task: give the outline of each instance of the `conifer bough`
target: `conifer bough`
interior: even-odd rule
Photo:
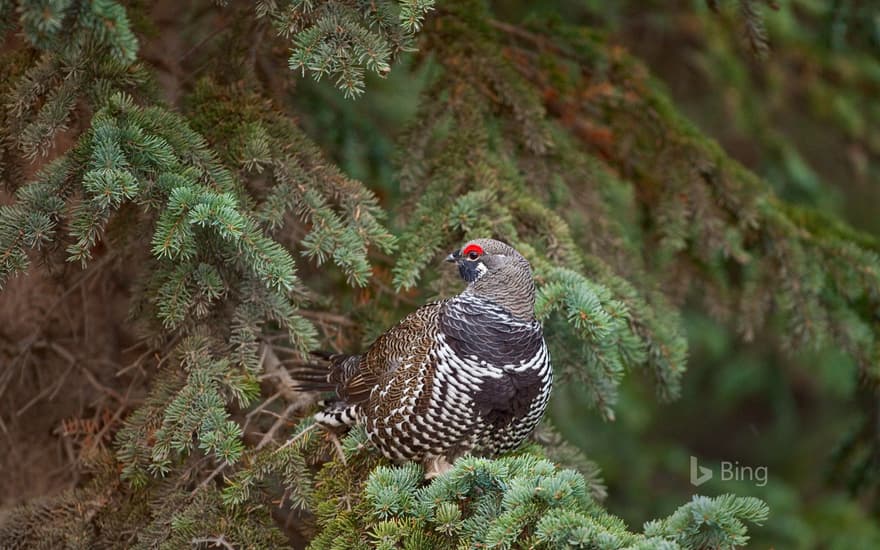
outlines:
[[[90,477],[71,490],[0,512],[0,548],[176,548],[224,545],[235,548],[554,548],[673,549],[734,548],[748,543],[747,526],[768,519],[767,504],[747,496],[695,497],[668,517],[633,530],[602,507],[605,489],[594,465],[556,436],[515,448],[533,427],[546,403],[550,374],[540,330],[523,336],[537,373],[505,400],[485,397],[486,416],[501,420],[510,405],[523,424],[510,431],[480,428],[493,451],[511,451],[497,458],[463,456],[428,484],[417,463],[392,464],[374,449],[379,423],[356,426],[338,442],[317,428],[310,397],[294,390],[292,376],[315,348],[356,347],[344,334],[360,333],[366,342],[400,316],[414,286],[448,296],[454,282],[433,269],[440,252],[487,234],[509,243],[531,262],[536,283],[526,325],[544,324],[557,378],[579,382],[585,398],[604,418],[613,419],[621,380],[630,371],[648,372],[661,399],[676,398],[688,351],[675,301],[694,288],[749,336],[774,317],[787,324],[786,343],[792,349],[811,341],[834,342],[855,357],[876,403],[878,243],[815,211],[786,204],[680,117],[640,63],[594,35],[552,20],[516,25],[495,19],[483,2],[387,2],[279,0],[202,6],[158,28],[148,5],[101,0],[0,0],[0,20],[8,47],[0,55],[0,182],[0,288],[46,272],[75,290],[93,279],[107,304],[128,301],[130,314],[115,319],[122,344],[107,361],[74,361],[70,365],[126,365],[89,385],[104,389],[118,407],[76,457]],[[285,59],[294,71],[328,79],[347,96],[382,97],[389,89],[366,84],[368,75],[404,71],[422,75],[419,102],[399,146],[394,197],[382,197],[338,168],[297,124],[320,118],[294,102],[308,94],[293,73],[282,75]],[[155,42],[168,32],[171,39],[194,42],[187,56],[162,59]],[[0,397],[11,388],[34,363],[16,359],[0,377]],[[86,354],[95,335],[76,326],[65,331]],[[848,448],[870,461],[870,429]],[[28,345],[23,357],[33,357],[59,347]],[[340,392],[362,396],[349,377]],[[316,87],[323,106],[339,99]],[[755,10],[743,1],[743,13],[754,26]],[[418,46],[419,53],[393,68],[395,61]],[[53,338],[45,326],[33,342]],[[482,348],[460,354],[482,358]]]

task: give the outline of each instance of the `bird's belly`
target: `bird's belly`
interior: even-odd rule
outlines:
[[[367,435],[386,457],[396,461],[413,460],[418,461],[430,456],[445,456],[450,458],[466,453],[475,447],[482,434],[477,425],[477,420],[471,397],[446,383],[434,380],[432,385],[402,396],[393,403],[375,402],[366,415],[365,422]]]
[[[419,367],[397,373],[408,378],[402,389],[390,389],[376,393],[365,416],[366,431],[370,439],[386,457],[396,461],[414,460],[419,461],[432,456],[444,456],[450,461],[465,453],[493,455],[514,448],[528,436],[540,420],[548,402],[550,391],[550,370],[548,361],[537,369],[543,381],[542,389],[521,413],[500,426],[481,416],[479,403],[475,402],[485,382],[477,375],[481,370],[471,365],[451,365],[443,362],[430,372]]]

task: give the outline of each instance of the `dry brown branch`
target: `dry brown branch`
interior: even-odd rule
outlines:
[[[287,421],[288,423],[289,417],[297,410],[297,406],[295,403],[289,405],[281,415],[277,419],[270,428],[264,435],[256,447],[256,450],[260,450],[274,440],[276,434]]]

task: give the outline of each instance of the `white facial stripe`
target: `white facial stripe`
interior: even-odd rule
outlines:
[[[480,278],[488,272],[488,268],[486,266],[483,262],[479,262],[476,264],[477,278],[478,279]]]

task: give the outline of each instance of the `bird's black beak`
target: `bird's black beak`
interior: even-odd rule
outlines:
[[[456,262],[460,256],[460,251],[457,250],[452,253],[449,254],[445,259],[446,262]]]

